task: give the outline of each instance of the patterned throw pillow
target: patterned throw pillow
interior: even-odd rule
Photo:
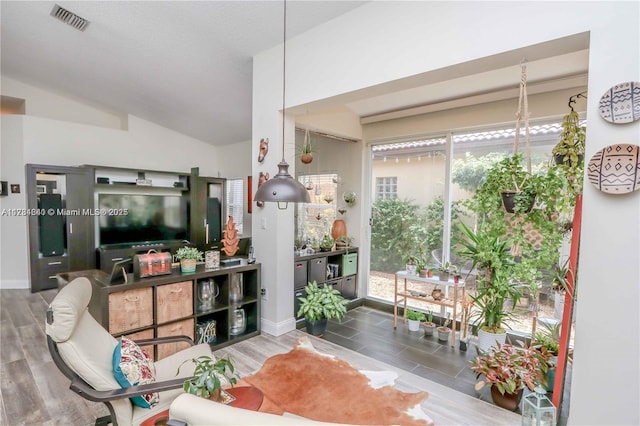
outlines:
[[[155,382],[155,367],[153,362],[146,351],[142,350],[136,343],[126,337],[122,337],[113,352],[113,369],[115,378],[122,388],[127,388],[132,386],[151,383]],[[150,408],[158,403],[159,399],[158,393],[150,393],[130,398],[133,404],[145,408]]]

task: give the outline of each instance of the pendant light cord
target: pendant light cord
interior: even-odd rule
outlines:
[[[287,17],[287,4],[286,0],[284,0],[283,3],[284,7],[283,20],[284,21],[283,28],[283,77],[282,100],[282,162],[285,162],[285,106],[286,84],[286,47],[287,33],[286,29]]]

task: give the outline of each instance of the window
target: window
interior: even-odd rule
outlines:
[[[244,183],[243,179],[240,178],[236,179],[227,179],[226,184],[226,217],[232,216],[239,235],[243,235],[243,222],[244,200],[244,196],[243,192],[244,188]]]
[[[309,191],[311,202],[297,205],[297,220],[296,239],[306,242],[320,241],[325,234],[330,234],[332,224],[336,217],[338,202],[337,187],[338,175],[334,173],[301,175],[297,179],[306,186]]]
[[[397,199],[397,177],[376,177],[376,191],[375,198],[376,200],[383,199]]]

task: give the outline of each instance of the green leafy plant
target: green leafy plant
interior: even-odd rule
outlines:
[[[563,117],[562,130],[559,141],[552,150],[556,162],[563,170],[570,184],[570,189],[575,194],[582,193],[583,177],[584,158],[586,135],[586,128],[580,125],[580,119],[578,113],[572,109],[568,114]]]
[[[320,243],[320,248],[323,249],[330,249],[334,246],[335,242],[335,241],[330,235],[326,234],[325,234],[321,242]]]
[[[178,367],[178,371],[176,375],[180,373],[180,369],[186,362],[193,362],[195,367],[193,376],[185,381],[183,385],[183,390],[188,393],[205,398],[208,398],[222,388],[223,382],[226,381],[232,386],[236,384],[238,376],[235,372],[235,367],[230,357],[218,359],[208,356],[201,356],[190,360],[186,360]]]
[[[406,317],[408,320],[419,321],[424,321],[427,317],[421,312],[410,309],[406,309]]]
[[[532,390],[539,384],[546,386],[546,375],[550,355],[545,348],[538,350],[531,347],[516,347],[511,344],[503,344],[497,343],[497,347],[492,347],[489,352],[480,354],[470,361],[471,369],[476,373],[476,377],[484,376],[484,379],[479,381],[475,387],[478,391],[486,385],[496,386],[501,395],[507,393],[512,394],[526,387]]]
[[[503,240],[499,237],[493,235],[483,226],[476,233],[462,222],[458,222],[458,226],[465,238],[460,241],[457,253],[460,257],[468,259],[472,262],[472,269],[477,267],[478,271],[477,280],[477,291],[475,296],[471,296],[475,307],[469,319],[487,332],[496,333],[504,332],[503,323],[513,315],[505,309],[505,303],[507,299],[512,300],[515,306],[520,297],[519,286],[511,280],[511,276],[516,266],[510,254],[508,242]]]
[[[428,310],[426,314],[426,323],[434,324],[433,323],[433,318],[432,311],[430,310]]]
[[[560,322],[552,324],[545,322],[541,322],[541,329],[535,333],[532,339],[532,346],[536,348],[545,347],[548,352],[555,356],[558,354],[560,338],[561,324]]]
[[[193,259],[197,261],[203,261],[203,252],[194,247],[180,247],[175,254],[175,258],[179,260],[184,259]]]
[[[310,321],[317,321],[324,318],[329,319],[334,318],[341,321],[346,313],[348,301],[341,295],[339,291],[330,286],[325,283],[321,288],[315,281],[305,286],[306,296],[297,298],[301,303],[297,315],[300,319],[303,317]]]

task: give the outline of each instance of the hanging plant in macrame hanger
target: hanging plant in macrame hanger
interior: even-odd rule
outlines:
[[[308,129],[306,129],[303,143],[301,156],[300,158],[302,163],[307,164],[311,163],[313,160],[313,155],[312,150],[310,133]]]

